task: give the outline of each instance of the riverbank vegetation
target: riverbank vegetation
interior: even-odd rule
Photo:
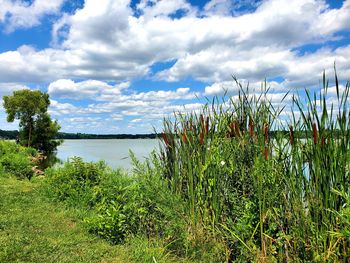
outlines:
[[[80,218],[89,232],[117,245],[138,244],[131,260],[146,262],[167,262],[175,259],[193,262],[346,262],[350,260],[350,128],[349,97],[350,83],[341,86],[335,74],[334,86],[330,87],[324,74],[320,93],[314,94],[306,90],[304,95],[288,94],[278,103],[272,101],[266,82],[259,92],[251,90],[235,80],[239,90],[237,96],[210,101],[198,112],[178,113],[172,118],[164,120],[160,152],[154,152],[146,162],[142,163],[133,158],[134,168],[130,175],[121,170],[112,170],[103,163],[87,163],[79,158],[73,158],[62,166],[47,169],[41,184],[41,193],[49,197],[51,202],[64,203],[68,208],[81,210]],[[289,99],[292,106],[289,110],[283,107],[283,101]]]

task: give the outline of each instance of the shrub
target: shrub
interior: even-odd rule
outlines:
[[[15,176],[20,179],[28,178],[29,180],[34,174],[33,169],[32,169],[35,164],[35,156],[37,155],[37,151],[35,149],[22,147],[12,142],[0,141],[0,166],[3,173]]]

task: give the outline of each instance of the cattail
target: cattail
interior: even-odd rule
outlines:
[[[202,131],[200,134],[200,144],[203,145],[204,143],[204,134]]]
[[[188,142],[187,138],[186,129],[184,129],[183,140],[184,143],[186,144]]]
[[[290,142],[291,145],[293,145],[294,139],[294,134],[293,127],[291,124],[289,127]]]
[[[202,114],[200,114],[200,119],[202,128],[204,131],[204,118]]]
[[[323,148],[326,142],[326,140],[324,136],[322,136],[321,143],[321,145]]]
[[[166,146],[169,146],[170,145],[169,142],[168,138],[166,134],[167,133],[162,133],[162,136]]]
[[[268,149],[267,145],[265,145],[264,150],[265,161],[269,160],[268,159]]]
[[[239,124],[237,120],[235,122],[235,134],[238,136],[236,137],[240,137],[240,133]]]
[[[234,122],[232,122],[230,123],[231,133],[231,137],[234,137],[235,134],[234,129]]]
[[[209,115],[206,119],[206,129],[205,130],[207,135],[209,131]]]
[[[252,117],[253,116],[250,116],[249,121],[249,129],[250,137],[253,137],[254,135],[254,123]]]
[[[269,124],[265,123],[264,128],[264,139],[265,145],[268,144],[268,125]]]
[[[316,123],[313,123],[313,137],[314,143],[316,146],[317,142],[317,130]]]

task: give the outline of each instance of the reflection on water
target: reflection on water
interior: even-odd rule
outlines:
[[[109,165],[114,168],[121,167],[127,169],[131,168],[129,153],[129,150],[133,151],[138,159],[142,161],[154,150],[157,150],[159,146],[159,141],[155,139],[92,139],[88,140],[65,140],[57,149],[57,155],[52,157],[46,161],[51,164],[57,162],[55,158],[65,162],[69,158],[76,156],[82,157],[84,161],[97,161],[104,160]]]

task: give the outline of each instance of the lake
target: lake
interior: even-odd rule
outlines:
[[[60,160],[65,161],[70,157],[79,156],[85,161],[95,161],[104,160],[109,165],[114,168],[121,167],[127,169],[131,168],[129,153],[129,149],[133,151],[138,159],[142,161],[150,154],[152,150],[159,150],[159,139],[85,139],[80,140],[65,140],[57,149],[57,156]]]

